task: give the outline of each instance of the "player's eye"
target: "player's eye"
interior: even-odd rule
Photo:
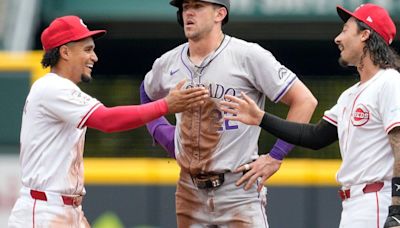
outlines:
[[[93,46],[89,46],[85,48],[84,51],[87,52],[91,52],[95,49],[94,48]]]

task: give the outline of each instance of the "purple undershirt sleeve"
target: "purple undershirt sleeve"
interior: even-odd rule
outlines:
[[[146,124],[146,126],[154,141],[162,146],[167,152],[170,157],[175,158],[175,149],[174,140],[175,126],[170,124],[166,118],[165,117],[161,117],[157,119],[150,122]],[[152,102],[152,101],[148,96],[145,91],[143,81],[140,87],[140,100],[142,104]]]

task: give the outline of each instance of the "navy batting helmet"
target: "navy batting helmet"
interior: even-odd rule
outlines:
[[[227,14],[226,16],[222,22],[223,25],[227,23],[229,19],[230,4],[230,0],[200,0],[200,1],[212,3],[220,5],[226,8],[227,10]],[[183,26],[182,9],[182,5],[184,0],[174,0],[170,1],[170,3],[171,5],[176,7],[180,10],[177,11],[177,15],[178,23],[182,26]]]

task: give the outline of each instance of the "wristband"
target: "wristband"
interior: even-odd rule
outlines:
[[[396,196],[400,197],[400,177],[393,177],[392,180],[392,196]]]
[[[280,139],[278,139],[269,153],[270,156],[275,159],[279,160],[283,160],[283,159],[294,147],[294,145],[288,143]]]

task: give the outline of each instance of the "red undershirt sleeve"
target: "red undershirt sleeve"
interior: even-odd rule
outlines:
[[[90,115],[85,124],[87,127],[96,129],[107,133],[124,131],[129,130],[140,127],[147,123],[164,115],[168,113],[168,107],[165,99],[161,99],[150,103],[139,105],[119,106],[108,108],[102,105],[98,108]]]

